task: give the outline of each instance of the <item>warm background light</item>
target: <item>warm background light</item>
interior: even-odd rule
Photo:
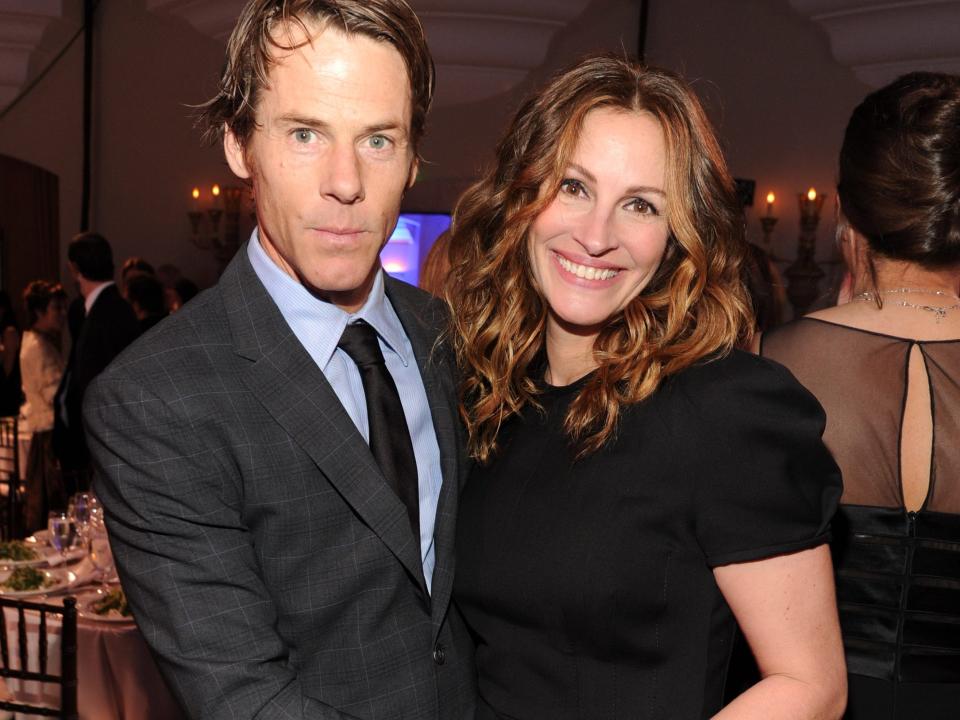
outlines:
[[[191,194],[193,199],[195,200],[199,199],[200,193],[200,191],[198,187],[194,187],[192,190]]]
[[[769,192],[766,197],[766,200],[769,206],[775,202],[775,195],[773,192]]]
[[[817,193],[815,189],[812,187],[807,191],[807,196],[810,201],[815,201],[817,197]]]
[[[214,184],[211,189],[211,192],[214,197],[218,197],[220,195],[221,191],[220,187],[218,184]]]

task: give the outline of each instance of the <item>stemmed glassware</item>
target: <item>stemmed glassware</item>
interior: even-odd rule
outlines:
[[[49,541],[65,560],[67,552],[75,546],[77,539],[77,526],[75,520],[69,513],[60,511],[53,511],[49,513],[48,522]]]
[[[92,519],[99,506],[96,496],[89,492],[81,492],[72,496],[69,502],[68,509],[68,515],[72,516],[77,526],[77,531],[82,542],[87,541]]]
[[[113,569],[113,558],[106,530],[102,527],[92,530],[88,545],[88,556],[91,562],[98,572],[101,585],[106,590],[109,585],[109,579]]]

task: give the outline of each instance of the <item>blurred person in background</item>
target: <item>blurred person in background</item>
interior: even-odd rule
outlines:
[[[32,434],[26,469],[25,532],[29,534],[46,527],[48,512],[53,509],[65,509],[67,500],[60,468],[53,451],[54,399],[66,365],[62,352],[62,333],[66,319],[67,296],[61,285],[37,279],[28,284],[23,294],[23,301],[30,327],[25,331],[20,352],[20,362],[25,400],[20,412]]]
[[[163,287],[157,278],[151,275],[142,274],[129,278],[127,285],[127,299],[133,309],[138,321],[141,334],[151,328],[168,315],[167,311]]]
[[[449,254],[450,237],[449,230],[444,230],[436,239],[427,254],[420,272],[419,287],[434,296],[443,297],[443,288],[449,276],[451,264]]]
[[[184,277],[180,277],[169,290],[167,297],[169,312],[172,313],[178,310],[186,303],[199,293],[199,288],[194,282]]]
[[[130,280],[135,277],[144,276],[156,277],[156,273],[154,267],[147,261],[141,257],[133,256],[126,259],[121,267],[120,276],[120,288],[122,296],[129,301],[128,290]]]
[[[849,679],[849,720],[956,720],[960,711],[960,333],[960,77],[935,73],[910,74],[869,95],[854,111],[846,129],[839,160],[837,237],[850,275],[847,303],[813,313],[762,337],[761,354],[785,364],[821,402],[828,414],[824,439],[843,471],[844,491],[834,530],[833,548],[840,613]]]
[[[114,271],[112,248],[105,238],[97,233],[87,232],[75,236],[68,247],[68,263],[83,301],[84,314],[55,400],[54,448],[60,462],[68,495],[88,488],[91,474],[90,462],[82,420],[82,401],[88,385],[128,345],[139,335],[139,327],[132,308],[122,297],[113,279]]]

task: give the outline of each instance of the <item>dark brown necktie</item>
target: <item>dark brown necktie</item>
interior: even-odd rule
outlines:
[[[369,428],[369,445],[372,453],[385,477],[405,505],[418,547],[420,543],[419,518],[419,492],[416,462],[408,427],[396,385],[386,366],[376,331],[366,322],[360,321],[346,326],[338,346],[351,357],[359,369],[365,394]]]

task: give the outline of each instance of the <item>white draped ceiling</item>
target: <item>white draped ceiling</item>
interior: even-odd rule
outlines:
[[[523,81],[525,76],[544,62],[552,38],[586,10],[592,0],[411,0],[422,19],[439,69],[438,106],[476,101],[505,92]],[[908,70],[924,68],[960,73],[960,0],[767,0],[788,3],[797,12],[822,26],[829,37],[834,57],[866,83],[877,86]],[[64,0],[0,0],[0,109],[19,93],[27,80],[30,60],[49,22],[63,17]],[[222,42],[230,31],[244,0],[146,0],[148,11],[179,17],[204,34]]]
[[[882,86],[901,74],[915,70],[934,70],[960,74],[960,2],[953,0],[908,0],[879,2],[875,0],[788,0],[798,12],[824,27],[829,37],[833,56],[842,65],[850,68],[861,81],[874,87]]]

